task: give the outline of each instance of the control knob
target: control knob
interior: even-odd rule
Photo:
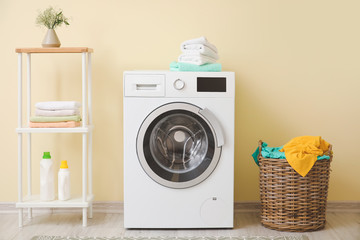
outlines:
[[[185,87],[185,83],[184,81],[180,79],[177,79],[175,80],[173,85],[175,89],[180,90],[184,88]]]

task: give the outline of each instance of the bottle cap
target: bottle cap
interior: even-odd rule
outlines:
[[[51,159],[50,152],[44,152],[43,157],[45,159]]]
[[[67,161],[66,160],[62,160],[61,163],[60,169],[61,168],[66,168],[67,169],[68,168]]]

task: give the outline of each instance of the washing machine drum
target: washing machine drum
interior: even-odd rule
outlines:
[[[218,145],[215,135],[215,131],[209,120],[205,116],[201,114],[202,109],[196,106],[186,103],[172,103],[161,106],[147,116],[139,130],[137,141],[137,151],[140,163],[146,173],[156,182],[167,187],[176,188],[187,188],[198,184],[206,179],[215,169],[220,157],[221,149]]]

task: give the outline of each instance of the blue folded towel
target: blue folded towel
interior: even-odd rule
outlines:
[[[179,62],[173,61],[175,62],[170,63],[170,70],[173,71],[185,71],[204,72],[221,72],[221,69],[222,67],[220,63],[209,63],[201,65],[197,65],[188,63]]]

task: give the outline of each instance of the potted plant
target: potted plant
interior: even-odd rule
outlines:
[[[65,25],[69,25],[68,18],[65,17],[61,9],[57,10],[50,6],[42,12],[39,12],[39,13],[36,19],[36,24],[41,27],[44,26],[48,29],[47,33],[44,38],[42,44],[43,47],[60,47],[61,44],[59,40],[55,31],[55,27],[56,28],[60,26],[64,23]]]

